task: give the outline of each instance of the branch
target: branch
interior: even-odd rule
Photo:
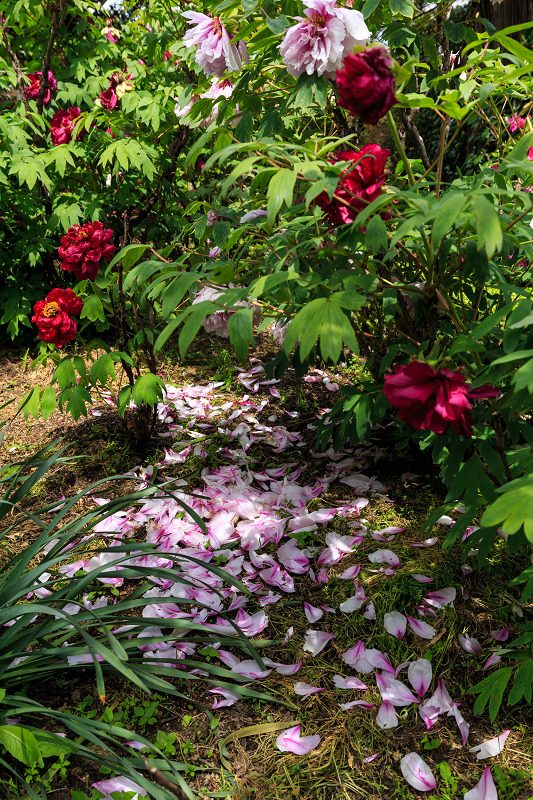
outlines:
[[[27,113],[29,113],[29,103],[26,96],[25,87],[19,62],[17,57],[12,48],[4,25],[2,25],[2,38],[7,51],[10,57],[17,79],[17,83],[21,98]]]
[[[414,140],[423,163],[426,170],[430,170],[431,166],[431,163],[427,154],[424,140],[422,137],[413,121],[412,116],[407,113],[405,109],[400,109],[400,119],[407,130]]]
[[[50,67],[52,50],[57,33],[64,23],[67,12],[67,0],[60,0],[60,17],[58,22],[57,17],[57,10],[55,6],[52,7],[51,26],[50,35],[42,66],[42,71],[39,92],[37,98],[37,108],[39,115],[42,115],[45,94],[48,89],[48,74]]]
[[[159,785],[167,789],[181,800],[189,800],[188,796],[181,788],[181,787],[169,779],[154,766],[151,766],[149,760],[143,755],[143,760],[150,775]]]

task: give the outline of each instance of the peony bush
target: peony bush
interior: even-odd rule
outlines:
[[[447,489],[446,502],[427,520],[428,533],[440,516],[461,503],[466,510],[449,531],[446,547],[465,539],[482,561],[502,534],[512,555],[533,541],[530,507],[532,471],[533,311],[531,295],[533,180],[531,105],[533,51],[515,29],[496,31],[468,7],[461,18],[443,1],[432,16],[409,2],[364,0],[356,9],[332,0],[234,1],[180,10],[156,2],[146,7],[127,3],[123,17],[109,20],[80,1],[68,12],[39,6],[36,16],[17,3],[2,21],[3,160],[9,174],[0,187],[4,209],[2,252],[7,281],[2,320],[13,337],[33,320],[43,343],[40,359],[54,358],[58,403],[77,417],[86,412],[92,386],[108,387],[121,364],[125,378],[115,400],[121,414],[133,403],[149,413],[162,393],[155,355],[175,336],[183,356],[201,328],[229,338],[239,358],[246,359],[257,325],[273,328],[279,348],[266,379],[278,378],[291,366],[300,378],[316,363],[335,365],[359,354],[365,362],[365,378],[347,389],[321,420],[316,444],[324,449],[367,440],[373,432],[385,431],[388,447],[418,448],[429,455]],[[476,687],[481,711],[493,691],[501,703],[508,681],[525,681],[515,662],[503,681],[497,670]],[[56,353],[75,337],[100,355],[87,372],[72,356]],[[530,630],[505,653],[530,663]],[[41,63],[31,59],[23,44],[33,35],[45,55]],[[513,578],[532,596],[532,568]],[[408,773],[424,778],[421,765],[407,764]],[[60,42],[69,59],[47,44]]]

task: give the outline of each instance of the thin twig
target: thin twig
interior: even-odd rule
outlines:
[[[26,96],[25,87],[19,62],[17,56],[12,48],[4,25],[2,25],[2,38],[7,51],[10,57],[17,79],[17,83],[21,98],[27,113],[29,113],[29,103]]]
[[[39,92],[37,98],[37,108],[39,115],[42,115],[45,95],[48,88],[48,74],[50,67],[52,51],[57,33],[64,23],[67,12],[67,4],[66,0],[60,0],[60,17],[58,21],[57,16],[57,9],[52,5],[51,27],[49,39],[42,66],[41,78]]]
[[[155,767],[151,765],[148,759],[143,754],[143,760],[150,775],[159,785],[167,789],[181,800],[189,800],[187,795],[180,786],[172,781]]]

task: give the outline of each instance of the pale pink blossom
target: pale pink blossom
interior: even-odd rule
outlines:
[[[463,800],[498,800],[498,794],[489,766],[484,771],[480,780],[473,789],[465,793]]]
[[[362,700],[355,700],[345,704],[339,704],[339,707],[343,710],[350,710],[353,708],[357,707],[369,710],[373,709],[375,707],[370,702]]]
[[[498,653],[494,653],[485,663],[482,668],[483,673],[488,669],[501,661],[501,657]]]
[[[366,619],[371,621],[376,620],[377,616],[376,615],[375,607],[373,603],[374,602],[370,602],[366,607],[363,613],[363,617]]]
[[[376,677],[377,686],[383,700],[388,701],[393,705],[399,707],[403,707],[419,701],[408,688],[401,682],[387,674],[381,675],[378,673]]]
[[[336,635],[325,632],[308,629],[306,632],[304,643],[303,650],[310,652],[314,657],[323,650],[329,641],[336,638]]]
[[[393,635],[399,640],[401,640],[405,634],[407,622],[405,615],[396,611],[385,613],[384,618],[384,626],[387,632]]]
[[[320,735],[316,735],[300,737],[301,724],[294,727],[283,732],[277,737],[276,744],[277,748],[283,752],[291,752],[297,755],[304,755],[319,746],[320,740]]]
[[[189,11],[181,13],[193,27],[187,31],[183,39],[184,43],[195,46],[195,60],[202,68],[206,75],[222,76],[228,71],[241,71],[242,63],[237,44],[230,41],[229,34],[218,17],[213,18],[201,13]]]
[[[385,730],[396,727],[398,724],[398,716],[393,704],[388,700],[384,700],[378,711],[376,719],[376,723],[378,727]]]
[[[303,700],[311,695],[326,690],[322,687],[316,687],[312,685],[308,684],[304,682],[298,682],[294,684],[294,691],[297,695],[301,696]]]
[[[453,603],[456,597],[457,592],[454,587],[448,587],[443,589],[429,592],[425,602],[437,608],[443,608]]]
[[[504,642],[508,639],[510,631],[508,625],[503,628],[498,630],[491,630],[491,635],[493,639],[499,642]]]
[[[436,632],[434,628],[424,621],[418,620],[408,615],[407,614],[407,619],[412,630],[418,637],[427,639],[431,639],[435,636]]]
[[[390,550],[386,549],[380,549],[368,555],[368,560],[372,563],[376,563],[381,564],[385,563],[395,567],[399,567],[401,562],[398,556]]]
[[[148,796],[148,790],[144,789],[125,776],[116,776],[116,777],[93,783],[91,786],[101,792],[104,796],[104,800],[113,800],[112,795],[119,792],[126,792],[130,793],[134,792],[135,794],[131,795],[131,800],[139,800]]]
[[[431,771],[428,766],[417,753],[412,752],[403,757],[400,763],[400,768],[403,776],[410,785],[418,791],[428,791],[436,788],[436,781]]]
[[[304,609],[305,615],[308,621],[312,623],[316,622],[323,616],[324,612],[319,608],[313,606],[306,602],[304,602]]]
[[[341,68],[344,56],[356,45],[363,45],[370,35],[361,13],[350,9],[335,8],[335,0],[304,0],[305,10],[305,17],[296,17],[297,24],[287,30],[279,49],[289,74],[297,77],[303,73],[333,76],[337,69]]]
[[[423,697],[427,691],[431,683],[432,677],[432,667],[431,662],[426,659],[418,659],[418,660],[410,664],[408,670],[408,678],[409,682],[416,692],[419,698]]]
[[[350,689],[365,690],[369,687],[366,685],[355,676],[349,676],[345,678],[339,675],[335,675],[333,678],[333,682],[338,689],[342,689],[346,690]]]
[[[471,637],[467,634],[463,635],[459,634],[458,639],[459,643],[464,651],[470,654],[475,655],[479,655],[483,653],[483,649],[477,638]]]
[[[469,752],[475,753],[478,760],[493,757],[501,753],[505,745],[507,739],[510,733],[510,730],[506,730],[497,737],[485,741],[474,747],[470,748]]]
[[[218,687],[208,690],[211,693],[222,695],[223,699],[214,701],[216,702],[211,707],[214,711],[218,708],[227,707],[231,706],[237,702],[243,699],[241,695],[231,691],[227,689]]]

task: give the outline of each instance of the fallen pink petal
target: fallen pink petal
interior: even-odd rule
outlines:
[[[317,631],[312,629],[308,629],[305,636],[303,650],[309,652],[314,656],[318,655],[326,646],[331,640],[336,638],[335,634],[330,634],[326,632]]]
[[[489,766],[484,771],[480,780],[474,788],[465,793],[464,800],[498,800],[498,794]]]
[[[432,790],[436,788],[436,779],[428,766],[417,753],[412,752],[401,758],[400,767],[403,776],[406,780],[415,790],[424,792]]]
[[[387,632],[391,634],[399,640],[401,640],[405,635],[407,623],[407,618],[402,613],[395,611],[384,614],[384,626]]]
[[[479,655],[483,653],[483,649],[481,645],[477,639],[466,634],[464,636],[459,634],[457,638],[463,650],[469,654],[474,655]]]
[[[277,738],[276,743],[277,748],[283,752],[290,752],[299,755],[306,755],[312,750],[317,748],[320,743],[320,738],[319,734],[300,737],[301,724],[282,732]]]
[[[501,753],[505,745],[507,739],[510,733],[510,730],[506,730],[497,737],[485,741],[480,744],[473,747],[468,750],[472,753],[475,753],[478,760],[493,757]]]
[[[436,630],[426,622],[419,620],[407,615],[407,619],[412,630],[415,635],[421,638],[428,639],[432,639],[436,634]]]

